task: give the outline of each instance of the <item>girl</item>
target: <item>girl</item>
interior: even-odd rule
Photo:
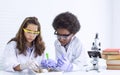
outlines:
[[[10,40],[7,44],[5,48],[4,55],[4,69],[7,71],[21,71],[27,69],[37,70],[39,65],[40,66],[42,65],[40,64],[42,59],[43,59],[43,55],[45,48],[44,42],[43,42],[41,34],[41,29],[40,24],[37,18],[35,17],[29,17],[25,18],[25,19],[21,25],[21,26],[15,37]]]

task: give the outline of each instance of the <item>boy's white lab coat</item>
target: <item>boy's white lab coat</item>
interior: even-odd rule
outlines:
[[[3,69],[7,71],[14,71],[13,67],[17,66],[17,65],[25,63],[29,60],[31,59],[36,61],[36,62],[40,64],[41,60],[43,59],[43,55],[41,56],[37,56],[35,59],[34,54],[34,48],[31,53],[28,53],[28,51],[26,56],[22,54],[18,54],[18,49],[16,49],[16,43],[17,42],[13,41],[9,43],[8,43],[5,48],[3,58],[4,58],[3,63]]]
[[[85,51],[82,45],[82,44],[79,39],[74,36],[68,45],[67,50],[67,51],[66,53],[65,47],[61,46],[60,42],[57,40],[55,42],[55,46],[56,56],[56,60],[58,57],[62,57],[60,56],[65,55],[68,59],[73,65],[73,71],[82,70],[84,66],[84,65],[88,64],[86,62],[86,57],[87,59]]]

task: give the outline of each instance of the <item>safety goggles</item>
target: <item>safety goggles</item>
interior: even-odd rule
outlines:
[[[23,28],[24,32],[31,34],[37,35],[41,32],[37,31],[33,31]]]
[[[57,38],[59,39],[63,38],[61,39],[68,39],[68,37],[72,34],[58,34],[55,30],[54,35],[57,35]]]

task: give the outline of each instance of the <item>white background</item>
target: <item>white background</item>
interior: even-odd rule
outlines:
[[[0,55],[1,55],[7,42],[16,35],[17,32],[21,24],[26,17],[30,16],[34,16],[38,17],[39,20],[41,25],[42,31],[43,40],[45,41],[46,47],[46,52],[48,52],[50,57],[50,58],[54,58],[54,41],[56,38],[54,35],[54,31],[52,27],[52,22],[56,15],[60,14],[60,13],[68,11],[71,12],[76,15],[79,20],[81,25],[81,30],[75,35],[79,38],[80,38],[83,43],[86,50],[91,50],[92,42],[94,41],[95,33],[99,33],[99,37],[101,44],[101,48],[102,50],[106,48],[120,48],[119,44],[120,42],[120,20],[120,0],[0,0]]]

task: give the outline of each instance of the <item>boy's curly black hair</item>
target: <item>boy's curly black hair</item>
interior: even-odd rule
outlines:
[[[67,29],[70,33],[75,34],[80,30],[81,26],[76,16],[73,14],[69,12],[65,12],[63,13],[62,13],[55,17],[55,18],[52,25],[55,30],[63,28],[61,29]]]

